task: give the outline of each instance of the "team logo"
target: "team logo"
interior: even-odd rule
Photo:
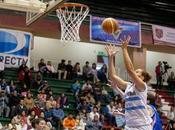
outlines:
[[[163,37],[163,30],[158,28],[155,29],[156,37],[160,39]]]
[[[9,54],[11,54],[21,56],[28,56],[30,43],[31,35],[26,33],[26,34],[22,32],[14,31],[7,31],[2,29],[2,31],[0,28],[0,53]]]

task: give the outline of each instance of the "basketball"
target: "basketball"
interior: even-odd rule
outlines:
[[[108,18],[104,19],[101,25],[103,30],[105,30],[103,31],[109,34],[111,34],[115,32],[119,29],[119,26],[118,21],[113,18]]]

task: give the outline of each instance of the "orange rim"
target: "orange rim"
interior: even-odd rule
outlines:
[[[89,8],[87,5],[78,3],[65,3],[57,8],[61,9],[67,7],[82,7]]]

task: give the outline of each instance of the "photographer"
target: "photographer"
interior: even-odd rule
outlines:
[[[167,61],[163,61],[164,66],[164,70],[163,74],[169,73],[168,72],[168,70],[172,68],[171,65],[170,67]]]

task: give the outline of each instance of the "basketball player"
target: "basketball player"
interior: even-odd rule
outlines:
[[[154,106],[149,104],[148,106],[147,104],[147,110],[149,114],[149,115],[152,119],[151,126],[152,124],[152,130],[162,130],[162,122],[158,113],[155,107]],[[114,92],[115,91],[120,94],[121,98],[122,97],[123,99],[124,95],[123,91],[119,88],[118,87],[115,83],[114,85],[111,81],[108,81],[112,84],[111,85],[107,84],[110,88],[111,86]],[[155,102],[155,96],[154,96],[155,94],[151,92],[149,92],[148,95],[148,100],[151,102],[149,103],[154,102]],[[123,115],[125,114],[118,111],[116,111],[115,114],[118,115]]]
[[[125,115],[126,123],[125,130],[152,130],[152,128],[151,124],[152,120],[148,113],[146,106],[147,106],[147,84],[146,84],[151,78],[149,74],[143,70],[141,69],[134,70],[134,68],[129,56],[127,48],[128,44],[130,41],[131,37],[129,35],[126,39],[125,37],[124,40],[121,40],[122,44],[123,55],[126,68],[127,71],[132,80],[133,83],[130,83],[121,79],[119,76],[117,76],[114,65],[114,60],[113,62],[116,52],[117,54],[117,49],[114,45],[110,45],[106,46],[106,50],[108,54],[109,58],[109,72],[112,82],[116,83],[118,87],[125,90],[124,99],[125,97]]]
[[[162,130],[162,122],[160,118],[159,114],[154,106],[150,104],[152,104],[155,103],[156,95],[154,92],[150,91],[148,93],[148,97],[149,105],[147,105],[147,107],[150,117],[151,115],[152,120],[153,120],[151,124],[152,124],[153,128],[153,130]]]

